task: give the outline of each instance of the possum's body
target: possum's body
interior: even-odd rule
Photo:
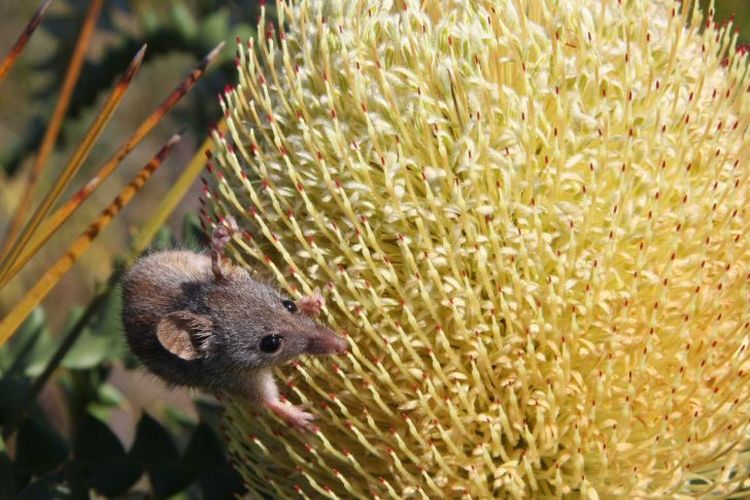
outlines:
[[[187,251],[174,250],[154,253],[139,259],[123,277],[123,305],[122,316],[128,343],[131,349],[150,370],[170,384],[200,387],[216,392],[226,392],[257,400],[279,397],[269,371],[272,367],[305,354],[328,354],[346,350],[346,341],[304,314],[291,313],[283,304],[291,302],[275,289],[252,278],[243,267],[222,265],[221,278],[217,280],[210,256]],[[263,338],[272,334],[283,339],[282,347],[272,353],[264,352],[259,347]],[[165,330],[169,341],[174,331],[184,336],[176,348],[170,344],[165,347]]]
[[[252,278],[246,269],[229,264],[222,265],[221,253],[238,229],[236,221],[228,216],[213,231],[211,237],[211,256],[180,250],[157,252],[141,258],[124,274],[122,317],[128,344],[141,361],[154,373],[170,384],[204,388],[216,393],[226,393],[243,398],[254,405],[263,405],[287,422],[300,428],[309,429],[314,416],[297,407],[281,401],[271,368],[305,354],[322,355],[345,352],[348,346],[347,341],[313,320],[321,312],[322,296],[304,297],[294,302],[273,288]]]
[[[150,370],[171,385],[181,385],[211,389],[217,386],[224,390],[228,389],[225,385],[226,371],[233,368],[227,366],[214,368],[213,357],[185,360],[170,354],[158,340],[156,330],[160,320],[169,313],[196,306],[201,310],[199,298],[207,284],[211,284],[213,277],[210,257],[193,252],[176,250],[153,253],[142,258],[133,265],[123,278],[123,304],[122,317],[128,343],[131,349]],[[231,392],[238,392],[233,387]]]

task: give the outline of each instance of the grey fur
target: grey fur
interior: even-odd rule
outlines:
[[[345,351],[346,341],[301,312],[291,313],[284,308],[282,301],[288,298],[271,287],[252,278],[246,270],[238,266],[223,265],[224,280],[217,280],[211,268],[211,260],[207,255],[181,250],[154,253],[139,259],[123,277],[123,302],[122,317],[127,340],[132,350],[149,369],[170,384],[190,386],[257,399],[259,381],[268,374],[270,368],[306,354],[329,354]],[[193,342],[200,355],[193,360],[184,360],[166,350],[158,340],[156,333],[159,320],[174,311],[187,311],[210,321],[214,328],[206,335],[196,335]],[[261,339],[270,333],[282,336],[282,346],[274,353],[263,353],[259,347]]]

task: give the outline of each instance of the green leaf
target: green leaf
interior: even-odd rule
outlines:
[[[34,348],[30,354],[23,370],[23,374],[29,377],[35,377],[42,373],[47,363],[52,356],[57,346],[55,339],[49,333],[48,329],[45,328],[35,343]]]
[[[108,383],[103,383],[98,388],[98,394],[97,394],[99,403],[105,405],[118,407],[125,401],[125,397],[121,391],[114,386]]]
[[[106,298],[100,312],[94,320],[85,327],[80,337],[62,361],[61,365],[69,369],[82,370],[89,369],[99,365],[104,362],[118,357],[124,350],[124,342],[121,333],[120,318],[121,298],[119,290],[113,290]],[[76,308],[69,318],[66,333],[74,325],[81,315],[81,309]]]
[[[140,20],[142,28],[147,36],[161,29],[161,20],[156,12],[151,8],[147,8],[143,10]]]
[[[17,442],[17,451],[15,463],[17,470],[22,473],[28,473],[37,476],[60,466],[69,456],[68,446],[61,436],[45,422],[32,418],[27,418],[19,428]]]
[[[162,420],[168,428],[177,434],[185,434],[195,428],[197,422],[195,417],[184,410],[171,405],[167,405],[164,409],[164,414]]]
[[[13,336],[4,349],[0,350],[0,370],[4,373],[14,372],[17,371],[17,365],[23,364],[28,351],[32,349],[43,329],[45,322],[44,313],[42,308],[36,308],[23,323],[16,334]]]
[[[89,328],[86,327],[74,346],[70,350],[61,363],[61,366],[71,369],[82,370],[92,368],[98,365],[107,359],[111,353],[113,343],[111,339],[98,335]]]
[[[225,9],[219,9],[204,19],[200,26],[198,33],[197,44],[201,47],[209,48],[214,46],[234,33],[229,28],[229,12]]]
[[[18,139],[0,151],[0,168],[9,177],[15,176],[21,165],[28,155],[38,150],[41,144],[46,128],[46,122],[38,116],[31,119],[23,128],[18,135]]]
[[[211,467],[200,473],[199,478],[199,482],[204,498],[234,498],[241,497],[247,489],[239,473],[230,465],[226,465],[222,467]]]
[[[191,483],[194,477],[194,472],[182,464],[178,450],[171,436],[156,420],[144,413],[138,424],[136,438],[129,455],[132,459],[144,465],[148,473],[155,496],[164,497],[177,493]]]
[[[45,324],[45,316],[41,308],[37,308],[23,324],[16,334],[0,352],[0,371],[6,374],[26,373],[33,372],[36,365],[42,366],[53,350],[54,343]]]
[[[105,423],[89,414],[85,418],[78,429],[74,449],[74,456],[76,460],[83,469],[89,485],[101,494],[107,497],[124,494],[138,479],[143,474],[143,469],[128,456],[119,440]]]
[[[193,38],[198,31],[198,26],[190,10],[183,3],[175,3],[171,10],[171,16],[173,25],[177,31],[181,34],[184,39],[188,40]]]
[[[122,339],[121,307],[122,305],[122,294],[121,287],[118,285],[112,288],[103,305],[99,314],[93,323],[93,328],[97,334],[118,341]],[[116,354],[116,351],[111,354]]]

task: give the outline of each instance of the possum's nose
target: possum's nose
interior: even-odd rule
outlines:
[[[346,352],[348,348],[348,341],[342,337],[335,334],[329,330],[328,332],[320,334],[311,338],[307,347],[307,352],[310,354],[324,355],[333,354],[340,354]]]

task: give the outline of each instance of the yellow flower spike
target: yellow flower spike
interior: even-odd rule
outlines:
[[[263,266],[294,296],[320,288],[328,299],[323,321],[348,335],[351,348],[348,357],[300,364],[288,396],[318,409],[320,430],[313,440],[273,429],[277,422],[262,415],[244,419],[236,408],[231,427],[252,432],[276,459],[270,466],[257,446],[239,445],[245,432],[228,433],[247,483],[276,496],[380,497],[573,495],[587,497],[733,494],[747,481],[750,354],[746,348],[750,331],[750,252],[748,204],[750,200],[748,60],[735,49],[736,35],[705,20],[693,2],[633,0],[625,3],[588,0],[426,1],[290,0],[277,3],[278,33],[267,27],[263,7],[258,39],[239,47],[239,86],[223,95],[228,136],[215,135],[219,187],[207,196],[216,216],[234,215],[248,232],[231,249],[238,262]]]
[[[260,448],[264,455],[269,456],[270,456],[270,452],[269,451],[257,437],[254,437],[250,440],[259,448]]]
[[[313,489],[319,494],[326,498],[338,499],[339,497],[334,494],[330,486],[326,485],[322,487],[306,470],[301,473],[308,482]]]

